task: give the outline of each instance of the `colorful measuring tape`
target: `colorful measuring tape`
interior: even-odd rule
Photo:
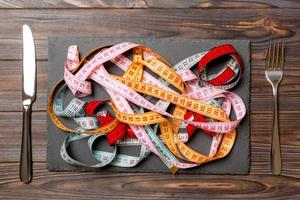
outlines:
[[[190,168],[205,163],[222,158],[228,154],[233,147],[236,136],[235,128],[247,113],[242,99],[237,95],[227,90],[235,86],[241,78],[243,63],[238,53],[232,45],[228,44],[216,47],[207,52],[201,52],[181,61],[173,67],[168,61],[148,48],[129,42],[125,42],[116,45],[94,49],[80,61],[77,46],[70,46],[65,67],[64,79],[55,85],[49,96],[48,103],[49,116],[57,127],[70,133],[66,138],[61,149],[61,157],[70,164],[91,167],[101,167],[109,164],[122,167],[134,167],[151,153],[157,154],[173,174],[179,169]],[[92,154],[99,163],[92,165],[80,162],[72,158],[66,149],[71,142],[88,137],[88,146]],[[197,128],[203,129],[203,133],[213,136],[209,154],[205,155],[192,149],[186,143],[192,136]],[[105,89],[111,98],[110,100],[98,100],[90,102],[86,105],[82,98],[92,94],[92,84],[91,80],[99,84]],[[134,156],[118,154],[116,149],[122,145],[140,145],[140,156]],[[209,74],[207,69],[211,67],[211,61],[225,56],[229,57],[227,63],[217,73]],[[106,138],[113,147],[111,151],[101,151],[93,148],[98,138]],[[108,60],[125,72],[123,76],[109,74],[105,68],[105,64]],[[64,93],[68,86],[75,98],[63,109]],[[73,119],[79,126],[73,129],[61,122],[60,117]],[[98,109],[104,103],[108,104],[114,112],[115,119],[110,115],[109,111]],[[132,61],[122,54],[132,49],[133,55]],[[190,70],[194,65],[198,65],[199,77]],[[229,117],[232,109],[235,113],[236,119],[231,121]],[[172,112],[166,112],[170,105],[176,105]],[[145,67],[160,77],[158,78],[147,72]],[[159,100],[154,104],[150,102],[151,97]]]

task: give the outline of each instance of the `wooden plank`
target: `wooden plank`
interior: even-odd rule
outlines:
[[[0,60],[4,60],[21,59],[21,26],[25,23],[31,25],[36,42],[38,59],[47,59],[47,40],[48,36],[66,36],[66,32],[71,37],[89,36],[104,37],[116,37],[121,36],[155,38],[169,37],[174,38],[191,38],[232,39],[252,39],[253,53],[252,58],[259,59],[263,59],[263,53],[268,43],[268,40],[272,38],[282,38],[286,41],[287,53],[287,58],[299,61],[300,53],[298,50],[300,48],[299,35],[294,33],[299,32],[300,16],[299,10],[295,9],[260,9],[253,13],[253,9],[168,9],[166,15],[166,10],[162,9],[121,9],[116,12],[112,9],[104,9],[100,11],[97,9],[73,9],[67,10],[61,9],[47,10],[23,9],[19,11],[3,9],[0,13],[0,26],[6,29],[1,29],[0,36]]]
[[[2,88],[0,91],[0,111],[21,111],[22,109],[20,100],[22,93],[21,91],[22,87],[22,68],[21,70],[22,62],[20,61],[0,61],[0,88]],[[279,106],[281,110],[290,110],[288,111],[296,110],[300,111],[300,104],[298,103],[300,100],[300,69],[298,66],[298,62],[287,60],[285,67],[285,76],[279,88]],[[272,111],[272,100],[271,87],[267,82],[264,75],[264,63],[259,60],[252,60],[251,77],[251,110],[254,111],[265,110]],[[47,70],[47,61],[40,61],[37,63],[38,67],[37,100],[34,104],[33,108],[34,110],[45,111],[47,103],[47,83],[48,79]]]
[[[22,61],[0,61],[0,111],[21,111],[22,109],[21,98],[22,100]],[[37,64],[37,99],[34,105],[33,110],[46,110],[47,100],[47,83],[48,79],[47,66],[47,62],[43,61],[38,61]]]
[[[244,199],[296,199],[300,198],[299,187],[300,179],[282,176],[262,175],[237,176],[199,175],[195,174],[189,175],[158,174],[140,173],[103,173],[99,172],[95,173],[77,173],[73,172],[67,173],[53,173],[46,171],[46,167],[44,163],[34,163],[34,170],[35,174],[33,182],[29,185],[20,183],[18,179],[18,166],[14,163],[0,164],[0,195],[6,199],[43,199],[131,199],[197,199],[235,199],[239,198]]]
[[[20,156],[21,139],[22,131],[22,112],[15,113],[17,112],[1,112],[0,116],[0,124],[1,129],[0,140],[0,162],[14,162],[19,160]],[[46,161],[46,147],[47,143],[46,137],[47,131],[46,112],[33,112],[32,121],[32,132],[33,154],[33,160],[38,161]]]
[[[272,114],[269,112],[263,112],[259,113],[251,113],[251,174],[270,174],[270,149],[272,125]],[[280,113],[280,125],[283,163],[283,175],[296,177],[300,177],[300,171],[299,167],[300,163],[300,111],[291,113],[287,112]],[[0,163],[11,162],[19,162],[19,155],[21,138],[22,112],[0,112],[0,129],[2,130],[2,134],[0,134]],[[45,162],[47,141],[46,142],[47,129],[46,112],[33,112],[33,129],[32,127],[33,135],[33,160],[36,162]]]
[[[223,1],[205,0],[166,0],[162,1],[156,0],[126,0],[120,1],[100,0],[94,1],[96,0],[85,1],[87,0],[58,0],[54,1],[40,0],[4,0],[0,2],[0,8],[61,8],[67,9],[70,8],[234,8],[232,7],[239,8],[299,8],[300,4],[295,0],[264,0],[247,0],[233,1],[227,0]]]

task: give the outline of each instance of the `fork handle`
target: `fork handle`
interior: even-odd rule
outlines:
[[[279,175],[281,172],[281,158],[280,141],[279,136],[278,117],[278,113],[277,96],[277,87],[274,96],[274,112],[273,125],[272,144],[271,158],[272,160],[272,171],[274,175]]]

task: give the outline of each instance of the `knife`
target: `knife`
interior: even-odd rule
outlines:
[[[31,136],[31,116],[32,104],[35,100],[36,96],[36,64],[35,47],[33,38],[32,33],[28,25],[23,25],[23,74],[22,78],[23,86],[22,98],[23,114],[23,119],[22,140],[20,160],[20,167],[19,172],[20,180],[24,183],[29,183],[32,179],[32,159]]]

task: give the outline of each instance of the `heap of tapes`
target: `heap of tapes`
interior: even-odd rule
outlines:
[[[96,168],[111,165],[121,167],[132,167],[136,166],[151,153],[157,155],[174,174],[179,169],[190,168],[225,157],[231,150],[234,144],[236,136],[236,127],[246,114],[245,106],[241,98],[228,90],[236,86],[241,77],[243,65],[241,58],[235,48],[231,44],[226,44],[213,48],[206,52],[200,52],[185,59],[174,65],[170,64],[166,59],[149,49],[141,45],[128,42],[124,42],[110,47],[101,47],[93,50],[80,60],[77,45],[70,46],[65,64],[64,79],[56,84],[49,95],[48,104],[48,112],[51,119],[56,126],[68,133],[60,150],[61,157],[69,164]],[[67,149],[71,142],[88,137],[87,144],[91,153],[98,162],[93,165],[81,162],[73,158]],[[212,138],[208,156],[196,151],[187,145],[187,141],[192,140],[197,129],[201,129],[201,134],[209,134]],[[100,84],[110,97],[109,99],[94,99],[85,103],[85,97],[92,95],[93,84]],[[120,145],[135,146],[140,146],[140,154],[136,156],[118,153],[117,149]],[[97,150],[94,144],[100,139],[106,140],[113,147],[114,151]],[[227,60],[223,66],[213,73],[209,73],[212,62],[216,59],[225,58],[227,55]],[[108,62],[112,63],[124,72],[121,77],[107,72]],[[78,126],[72,128],[62,122],[61,118],[67,118],[75,121]],[[64,97],[67,90],[71,91],[74,97],[65,107]],[[230,112],[235,112],[235,120],[230,119]],[[127,58],[124,53],[132,53],[132,59]],[[104,108],[109,106],[111,111]]]

